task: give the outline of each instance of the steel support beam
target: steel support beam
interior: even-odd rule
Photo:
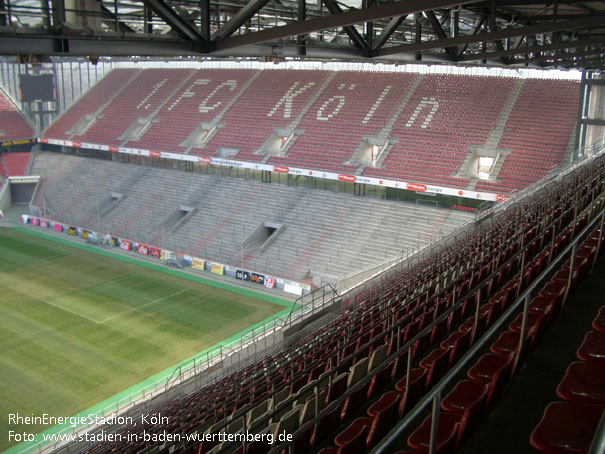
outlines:
[[[365,42],[369,49],[373,49],[374,22],[367,22],[365,25]],[[366,8],[372,7],[375,3],[374,0],[363,0],[363,7]]]
[[[425,14],[438,38],[442,40],[447,38],[447,36],[443,29],[441,24],[433,11],[426,11]],[[451,46],[445,48],[447,54],[453,57],[457,57],[458,53],[456,48]]]
[[[569,69],[574,68],[597,69],[605,68],[605,57],[601,57],[597,58],[586,59],[581,61],[561,65]],[[595,120],[604,122],[596,124],[600,126],[605,126],[605,120]],[[594,124],[593,122],[589,124]]]
[[[587,79],[586,81],[586,85],[590,86],[591,85],[605,86],[605,79]],[[605,54],[605,50],[602,50],[601,53]],[[604,56],[601,56],[601,58],[605,58]]]
[[[475,21],[474,25],[473,26],[473,30],[472,35],[477,35],[481,29],[481,28],[486,20],[486,18],[484,17],[478,17]],[[470,43],[466,43],[460,50],[459,48],[458,54],[459,56],[464,54]],[[458,34],[456,37],[459,36]]]
[[[143,3],[156,13],[160,17],[180,36],[191,41],[202,41],[203,39],[199,31],[190,23],[184,19],[162,0],[143,0]]]
[[[343,29],[347,34],[355,46],[360,49],[366,53],[370,50],[368,44],[358,31],[356,30],[354,26],[343,26]],[[334,15],[342,14],[344,12],[340,7],[335,0],[321,0],[331,14]]]
[[[599,49],[577,52],[562,53],[558,53],[554,55],[544,55],[539,57],[535,57],[524,59],[518,59],[514,61],[519,64],[530,63],[545,62],[548,64],[545,66],[552,65],[559,65],[562,63],[557,63],[557,61],[564,60],[570,60],[576,58],[596,55],[599,54],[605,54],[605,48],[599,48]]]
[[[415,42],[417,44],[422,42],[422,23],[421,21],[422,17],[422,13],[417,11],[414,15],[415,33],[415,38],[414,36]],[[421,61],[422,59],[422,54],[418,51],[415,56],[416,61]]]
[[[306,0],[298,0],[297,20],[300,22],[304,22],[306,19]],[[306,55],[305,39],[305,35],[297,35],[297,45],[300,46],[300,55],[302,56]]]
[[[268,0],[251,0],[225,23],[213,36],[214,40],[227,38],[231,35],[254,16],[259,11],[270,1]],[[243,35],[247,36],[248,34]]]
[[[580,122],[585,125],[604,126],[605,126],[605,120],[601,119],[581,119]],[[600,60],[603,61],[603,59]]]
[[[514,37],[568,30],[600,26],[605,22],[605,15],[598,15],[596,16],[587,16],[582,18],[569,21],[561,21],[524,27],[509,28],[491,32],[486,32],[443,39],[433,40],[428,42],[413,44],[399,45],[381,49],[380,55],[391,55],[397,53],[407,53],[442,48],[449,46],[492,41]]]
[[[461,59],[464,61],[469,61],[494,58],[539,52],[544,51],[549,51],[570,48],[578,48],[586,46],[605,43],[605,37],[601,38],[598,38],[582,40],[574,40],[566,41],[554,44],[530,46],[531,47],[524,47],[517,49],[512,49],[503,51],[489,52],[482,53],[463,56]]]
[[[43,35],[34,37],[0,35],[0,55],[28,54],[33,53],[43,55],[84,56],[123,56],[127,57],[135,55],[172,57],[177,56],[194,56],[202,54],[206,54],[212,50],[209,43],[194,42],[182,40],[161,40],[127,39],[103,37],[93,38]]]
[[[200,33],[204,41],[209,41],[211,37],[210,28],[211,17],[210,8],[210,0],[200,0],[200,18],[201,22],[200,29]]]
[[[500,7],[530,6],[533,6],[545,4],[551,5],[554,1],[524,0],[497,0],[497,6]],[[565,0],[563,4],[570,5],[580,7],[585,3],[590,3],[590,1],[576,0]],[[477,6],[486,7],[486,8],[491,6],[493,0],[483,1],[479,2]],[[595,0],[591,1],[596,2]]]
[[[64,0],[51,0],[52,10],[52,27],[58,27],[64,23],[66,19],[65,10],[65,5]],[[0,0],[0,4],[4,2],[4,0]]]
[[[444,8],[459,5],[461,1],[443,0],[408,0],[406,1],[391,1],[366,9],[352,9],[339,14],[319,17],[301,23],[297,22],[264,30],[217,40],[216,45],[217,50],[224,50],[241,46],[256,44],[303,34],[307,34],[324,30],[339,28],[350,25],[376,20],[395,17],[431,9]],[[469,0],[463,4],[470,4],[479,0]]]
[[[125,23],[121,21],[119,21],[117,16],[113,12],[108,9],[102,4],[100,4],[100,8],[102,15],[102,19],[105,24],[109,26],[113,25],[117,25],[118,31],[122,32],[135,33],[133,29]],[[53,4],[56,2],[63,4],[65,0],[53,0]],[[55,11],[53,5],[53,21],[55,20]],[[65,20],[65,10],[63,9],[63,23]]]
[[[389,22],[383,29],[380,35],[374,40],[373,45],[374,50],[380,49],[387,41],[397,29],[406,19],[407,15],[392,18]]]

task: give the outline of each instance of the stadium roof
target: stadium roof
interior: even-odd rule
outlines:
[[[90,56],[212,57],[216,58],[251,57],[272,61],[303,58],[331,60],[403,63],[417,61],[456,64],[603,69],[605,58],[605,1],[588,1],[480,0],[461,2],[453,0],[409,0],[391,1],[369,0],[220,0],[216,1],[204,0],[86,0],[76,4],[85,6],[76,9],[74,0],[51,0],[47,3],[34,0],[0,0],[0,54],[21,56],[35,60],[41,55]]]

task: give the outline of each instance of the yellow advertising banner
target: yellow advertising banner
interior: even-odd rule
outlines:
[[[224,265],[214,264],[212,264],[211,271],[211,272],[215,274],[222,275],[224,274]]]
[[[192,264],[192,268],[203,270],[205,269],[205,260],[194,258],[193,257]]]

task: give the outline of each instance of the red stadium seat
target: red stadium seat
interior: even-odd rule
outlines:
[[[590,445],[605,406],[599,405],[553,402],[547,406],[540,421],[532,433],[530,439],[532,448],[543,454],[586,453]]]
[[[605,405],[605,368],[602,364],[594,362],[574,362],[568,366],[566,373],[557,388],[557,395],[561,398],[570,402],[583,403],[592,403]]]
[[[597,331],[591,331],[586,334],[583,342],[578,349],[576,354],[579,359],[586,361],[599,363],[605,365],[605,332]]]

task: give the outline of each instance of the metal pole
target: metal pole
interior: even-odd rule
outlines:
[[[470,343],[474,343],[477,334],[479,322],[480,304],[480,295],[481,289],[479,288],[476,295],[476,305],[474,319],[474,327],[472,335],[472,342]]]
[[[433,401],[432,408],[431,429],[430,436],[429,453],[432,454],[436,453],[436,449],[438,434],[439,422],[440,400],[441,390],[434,396]]]
[[[570,268],[567,287],[563,298],[561,310],[563,310],[563,307],[567,299],[569,292],[570,294],[570,289],[573,278],[573,275],[575,263],[575,257],[577,246],[577,241],[573,246],[571,254],[570,263]]]
[[[592,273],[593,272],[596,265],[597,259],[599,254],[603,239],[603,234],[605,218],[605,213],[603,213],[600,220],[598,225],[599,231],[599,235],[596,252],[595,255],[591,268],[590,272]]]
[[[522,349],[523,351],[525,341],[525,337],[527,329],[527,317],[530,298],[529,293],[525,298],[522,316],[522,320],[520,332],[520,337],[518,345],[517,353],[513,367],[513,374],[516,374],[518,368],[521,361]]]

